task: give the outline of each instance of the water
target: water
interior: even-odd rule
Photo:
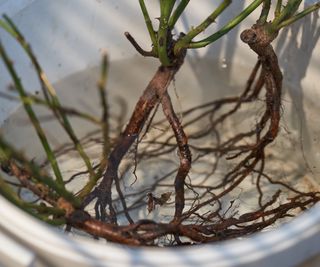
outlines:
[[[138,154],[132,149],[120,166],[121,187],[134,220],[144,218],[165,222],[172,220],[174,201],[173,181],[179,162],[179,157],[170,128],[164,120],[160,107],[154,120],[155,124],[146,135],[144,139],[139,145]],[[301,94],[297,98],[291,93],[284,89],[281,128],[278,138],[266,151],[266,163],[265,171],[276,180],[288,182],[302,190],[320,190],[320,153],[316,150],[319,146],[320,126],[317,122],[317,107],[313,106],[306,97],[301,102]],[[230,66],[223,62],[204,60],[199,61],[191,60],[186,62],[176,77],[175,88],[171,86],[170,91],[175,108],[183,123],[187,123],[198,116],[200,111],[183,115],[183,111],[215,99],[239,94],[251,70],[240,66]],[[137,57],[126,61],[112,62],[110,70],[108,84],[108,95],[110,115],[111,137],[115,139],[123,128],[138,98],[157,68],[156,61]],[[209,198],[205,187],[217,185],[235,163],[224,158],[218,158],[216,154],[205,155],[192,147],[211,147],[217,145],[217,135],[212,133],[203,138],[191,138],[208,126],[210,116],[197,120],[185,128],[191,146],[194,162],[186,183],[197,187],[198,194],[204,194],[202,201]],[[101,116],[100,104],[95,86],[98,79],[99,67],[94,67],[68,77],[55,84],[62,104],[91,114],[97,117]],[[83,162],[72,148],[68,137],[45,109],[40,107],[35,109],[40,118],[52,145],[60,152],[58,160],[66,181],[84,169]],[[38,163],[45,163],[45,157],[41,147],[21,107],[17,112],[7,119],[2,128],[3,133],[9,141]],[[226,216],[252,211],[257,208],[257,192],[254,183],[254,176],[250,176],[227,196],[223,197],[221,204]],[[263,110],[263,100],[259,100],[246,106],[219,126],[220,142],[248,129],[252,129]],[[88,154],[92,160],[92,165],[98,164],[102,151],[101,135],[97,126],[72,116],[71,122],[77,134],[81,139]],[[149,212],[147,208],[148,192],[158,199],[164,194],[172,195],[162,206],[156,205],[154,210]],[[80,174],[68,184],[68,189],[78,192],[87,180],[87,174]],[[186,210],[193,206],[196,195],[193,190],[186,188]],[[266,202],[279,187],[279,186],[263,184]],[[122,213],[122,208],[114,188],[115,207],[119,212],[119,223],[127,223]],[[165,149],[169,152],[153,157],[151,153]],[[203,207],[199,212],[205,213],[214,207]],[[169,144],[160,150],[162,142],[167,142],[169,137]],[[284,202],[291,192],[278,200]],[[135,169],[135,159],[141,160]],[[92,204],[87,210],[93,212]],[[223,108],[220,115],[228,109]],[[26,198],[32,198],[29,193]]]

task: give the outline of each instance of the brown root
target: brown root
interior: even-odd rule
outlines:
[[[109,241],[130,245],[179,245],[212,242],[249,235],[270,226],[286,217],[293,216],[297,211],[302,211],[309,208],[320,200],[320,192],[306,192],[297,189],[288,182],[274,178],[265,170],[268,163],[267,149],[276,139],[279,133],[281,113],[282,76],[277,57],[271,45],[276,35],[270,36],[265,29],[265,25],[254,25],[251,29],[245,30],[240,37],[257,54],[258,59],[243,91],[239,96],[223,98],[202,104],[181,113],[185,122],[181,122],[175,112],[168,90],[170,84],[183,63],[184,56],[176,60],[175,66],[159,68],[140,98],[126,127],[114,144],[108,159],[108,165],[100,183],[84,200],[81,209],[69,210],[58,205],[58,197],[34,186],[27,172],[14,163],[9,164],[9,171],[15,175],[23,186],[54,207],[58,206],[66,211],[65,217],[68,225]],[[145,161],[146,167],[151,169],[155,165],[147,165],[152,160],[160,166],[154,177],[146,175],[149,185],[128,193],[124,190],[125,178],[120,166],[133,148],[135,154],[134,175],[139,165]],[[260,113],[256,117],[253,127],[229,134],[218,128],[241,112],[242,108],[262,97]],[[251,193],[256,197],[256,206],[250,210],[240,212],[242,203],[234,195],[236,190],[247,191],[245,183],[249,181],[253,184]],[[201,182],[196,182],[197,174],[192,173],[191,167],[203,162],[207,165],[200,172]],[[157,108],[161,104],[165,118],[152,124]],[[159,218],[151,215],[167,207],[171,208],[170,214]],[[221,160],[227,166],[222,174],[216,170]],[[86,208],[93,200],[95,214],[89,214]],[[143,219],[136,214],[142,210],[149,210]],[[199,121],[206,121],[206,127],[194,127]],[[155,128],[162,128],[161,134],[149,134]],[[275,187],[270,191],[266,191],[266,185]],[[175,162],[174,153],[178,155],[178,163]],[[63,199],[64,207],[70,207]],[[137,47],[141,53],[148,53]],[[131,165],[126,167],[126,172],[130,169]],[[137,46],[133,38],[131,42]],[[136,148],[141,143],[141,148]],[[171,195],[174,200],[170,201]]]

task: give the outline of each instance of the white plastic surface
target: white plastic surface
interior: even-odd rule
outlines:
[[[194,247],[169,249],[170,248],[133,248],[107,243],[78,238],[71,238],[25,214],[5,200],[0,197],[0,204],[1,224],[4,234],[9,233],[12,238],[38,255],[38,261],[49,266],[61,266],[80,267],[84,266],[129,267],[161,267],[165,266],[186,267],[200,266],[205,267],[229,267],[233,266],[260,267],[279,266],[284,267],[295,266],[320,252],[319,242],[320,238],[320,206],[313,207],[313,209],[276,230],[255,235],[247,239],[223,242],[219,244],[206,245]]]
[[[320,253],[320,205],[276,230],[255,235],[247,239],[187,248],[165,249],[141,248],[130,248],[113,244],[72,238],[30,217],[0,197],[0,266],[102,266],[118,267],[125,266],[157,267],[168,266],[185,267],[189,266],[216,267],[259,267],[279,266],[284,267],[295,266],[315,255]],[[99,62],[101,50],[107,50],[111,56],[111,61],[131,57],[136,54],[123,36],[124,31],[130,31],[140,43],[149,43],[137,2],[130,0],[39,0],[27,1],[9,0],[0,2],[0,12],[6,12],[11,15],[32,46],[52,82],[56,82],[71,74],[95,65]],[[314,30],[308,23],[300,32],[308,42],[293,54],[287,54],[291,45],[295,45],[288,36],[279,52],[290,60],[294,59],[295,65],[282,62],[285,67],[291,65],[292,77],[299,77],[290,81],[295,89],[297,84],[304,84],[304,95],[319,104],[320,92],[317,88],[320,60],[320,47],[317,37],[312,35],[319,27],[318,21]],[[190,53],[192,57],[211,57],[225,60],[230,66],[230,73],[235,72],[231,63],[236,61],[240,64],[249,65],[254,62],[254,58],[245,46],[237,41],[240,29],[235,29],[230,36],[214,44],[212,48]],[[23,80],[30,90],[36,90],[38,86],[34,72],[14,41],[1,31],[0,36],[14,61],[19,63],[18,69]],[[195,9],[195,0],[188,12],[189,22],[183,21],[179,24],[179,31],[183,31],[189,25],[193,25],[211,9],[215,1],[201,0],[201,9]],[[234,1],[233,8],[217,22],[216,29],[222,25],[244,5],[242,1]],[[0,122],[7,118],[16,105],[0,100]],[[0,90],[4,91],[10,80],[8,76],[2,76],[4,70],[1,64]],[[152,15],[156,17],[156,1],[146,1],[151,7]],[[17,259],[10,261],[13,255],[19,255]],[[309,66],[306,73],[304,65]]]
[[[10,266],[15,267],[20,267],[33,266],[36,257],[35,255],[30,249],[26,248],[17,242],[9,235],[9,236],[5,234],[6,230],[2,231],[0,227],[0,266],[4,266],[8,267]]]

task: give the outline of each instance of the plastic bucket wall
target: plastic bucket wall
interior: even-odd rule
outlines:
[[[320,205],[316,207],[276,230],[258,234],[244,240],[229,241],[216,244],[185,248],[168,249],[130,248],[113,244],[69,237],[21,212],[0,197],[0,251],[1,261],[7,266],[36,266],[40,264],[48,266],[209,266],[294,266],[320,252],[319,242],[320,238]],[[137,56],[135,51],[123,36],[123,32],[129,31],[139,43],[149,46],[149,41],[137,2],[102,0],[96,1],[74,0],[65,1],[35,0],[21,1],[0,1],[0,12],[6,12],[11,16],[32,46],[52,82],[56,82],[72,74],[97,65],[100,60],[101,50],[108,51],[112,62]],[[310,101],[319,108],[320,91],[316,87],[320,64],[320,44],[318,40],[319,22],[312,24],[312,17],[295,26],[294,30],[280,36],[280,41],[276,46],[286,73],[286,82],[292,90],[292,94]],[[228,65],[227,74],[231,77],[237,76],[237,65],[252,66],[256,59],[247,46],[241,43],[238,38],[240,31],[254,23],[253,18],[209,48],[190,52],[189,59],[211,58]],[[30,64],[16,43],[1,30],[1,39],[14,61],[24,83],[31,90],[37,90],[39,86]],[[192,2],[186,17],[177,25],[180,32],[192,25],[196,25],[214,5],[211,1],[202,1],[200,6]],[[245,1],[235,1],[229,11],[221,17],[213,28],[218,29],[232,16],[245,5]],[[0,121],[4,121],[18,105],[0,99]],[[307,157],[316,165],[314,172],[319,175],[319,166],[320,156],[315,147]],[[0,91],[5,90],[10,82],[10,78],[1,76]],[[153,17],[157,17],[157,4],[152,1],[147,1]],[[6,73],[1,63],[0,73]],[[303,105],[298,106],[303,113]],[[244,82],[246,77],[240,77]]]

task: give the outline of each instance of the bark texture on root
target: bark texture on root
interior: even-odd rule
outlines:
[[[120,163],[132,145],[137,139],[155,106],[161,103],[165,114],[176,136],[179,148],[182,156],[181,167],[177,175],[175,188],[179,199],[176,209],[176,216],[182,213],[184,202],[183,194],[184,180],[190,168],[191,160],[191,154],[188,148],[187,140],[179,121],[173,109],[170,98],[167,91],[170,84],[183,63],[185,55],[181,55],[181,58],[176,59],[175,64],[169,67],[160,66],[152,79],[148,85],[137,103],[130,119],[125,129],[117,141],[109,156],[107,168],[102,180],[92,193],[89,194],[84,201],[84,206],[88,205],[93,199],[98,198],[95,206],[96,218],[102,221],[108,221],[115,224],[117,223],[116,214],[112,202],[112,186],[115,182],[118,193],[122,199],[122,203],[128,222],[132,224],[133,222],[128,212],[119,184],[118,172]],[[107,206],[109,209],[109,215],[106,211]]]
[[[239,96],[227,97],[196,106],[182,113],[184,120],[183,124],[176,114],[168,90],[169,86],[183,63],[184,55],[174,60],[175,64],[169,67],[160,66],[138,101],[127,125],[113,146],[108,158],[108,164],[101,181],[93,191],[84,199],[82,207],[74,206],[65,199],[58,196],[46,186],[40,187],[35,183],[30,174],[19,162],[10,161],[3,169],[17,177],[20,186],[32,192],[48,205],[39,208],[60,209],[55,216],[66,221],[68,228],[74,227],[92,235],[113,242],[135,246],[144,245],[179,245],[212,242],[243,236],[262,230],[285,217],[292,216],[292,212],[309,208],[320,200],[320,193],[300,191],[284,181],[272,178],[265,169],[269,159],[265,149],[278,137],[281,116],[282,73],[279,67],[278,60],[271,44],[277,34],[269,35],[266,25],[257,24],[241,33],[241,39],[257,54],[258,59],[243,91]],[[119,175],[120,164],[134,145],[142,139],[151,144],[143,153],[144,144],[140,144],[139,151],[135,149],[137,162],[153,158],[162,169],[153,177],[145,176],[154,180],[151,188],[167,188],[167,191],[155,192],[137,188],[138,205],[127,204],[131,193],[123,192],[123,177]],[[236,120],[239,113],[253,101],[261,103],[262,112],[255,114],[254,121],[250,126],[226,133],[223,127],[232,118]],[[241,213],[235,203],[238,199],[233,199],[235,191],[246,189],[243,181],[252,181],[253,194],[256,194],[256,207]],[[163,221],[146,219],[133,219],[133,215],[138,209],[147,208],[150,213],[167,204],[171,208],[170,213]],[[207,170],[201,170],[200,177],[205,172],[206,178],[219,177],[208,184],[202,183],[194,184],[193,173],[187,178],[192,164],[197,164],[199,160]],[[147,130],[153,131],[150,126],[159,105],[163,108],[164,118],[160,124],[163,128],[153,137],[143,139]],[[94,206],[96,219],[84,209],[91,201],[96,201]],[[175,169],[167,170],[167,165],[160,165],[162,155],[168,156],[163,161],[173,163]],[[199,120],[206,121],[206,127],[194,127],[192,134],[187,135],[191,126],[195,126]],[[220,172],[217,167],[221,159],[230,164]],[[270,192],[266,190],[265,184],[278,186]],[[170,177],[170,183],[159,185],[164,177]],[[178,164],[172,156],[178,149]],[[292,194],[283,198],[282,189]],[[174,201],[167,203],[172,193],[174,193]],[[191,150],[196,152],[192,159]],[[163,173],[163,177],[157,177]]]
[[[108,240],[131,245],[154,245],[155,240],[164,237],[173,236],[176,244],[184,244],[180,238],[184,237],[195,243],[212,242],[251,234],[271,225],[276,221],[288,215],[290,211],[297,208],[304,208],[319,201],[319,194],[301,192],[284,183],[275,181],[264,173],[265,161],[265,148],[276,139],[279,130],[281,111],[282,76],[277,57],[272,47],[271,43],[276,36],[268,34],[265,25],[256,25],[242,32],[241,39],[258,55],[258,60],[249,78],[242,94],[238,97],[231,97],[214,101],[198,107],[200,109],[211,107],[212,115],[224,106],[234,104],[233,108],[214,119],[210,119],[211,123],[209,128],[201,131],[190,138],[200,138],[214,132],[216,127],[238,111],[245,104],[256,100],[265,88],[264,111],[258,120],[254,129],[239,133],[221,143],[215,148],[202,148],[202,153],[218,153],[219,157],[227,156],[227,160],[238,160],[237,164],[232,167],[225,175],[220,184],[208,187],[203,196],[210,193],[214,196],[201,201],[201,197],[195,198],[194,203],[190,209],[185,212],[185,180],[191,167],[191,154],[188,143],[188,138],[184,129],[188,124],[182,125],[174,110],[170,97],[167,91],[169,85],[182,64],[182,60],[175,67],[160,67],[139,100],[128,124],[111,152],[107,169],[100,184],[85,200],[84,205],[97,198],[95,206],[96,214],[96,220],[89,217],[79,221],[75,215],[70,217],[69,224],[94,235],[102,237]],[[173,133],[171,137],[175,139],[179,152],[180,163],[174,180],[175,200],[175,210],[172,221],[168,223],[163,223],[147,220],[133,221],[130,215],[120,188],[118,173],[120,163],[145,126],[152,111],[157,105],[161,105],[165,116],[165,120],[169,123]],[[222,204],[221,199],[238,187],[243,181],[253,174],[257,174],[256,185],[259,207],[256,211],[249,212],[236,216],[232,215],[226,219],[222,214]],[[295,193],[295,197],[276,207],[273,206],[279,199],[281,193],[279,189],[267,202],[263,201],[264,192],[261,186],[261,179],[265,179],[269,182],[277,184]],[[116,213],[113,207],[111,191],[114,183],[116,188],[129,224],[125,226],[118,226]],[[150,154],[156,157],[172,151],[160,152],[169,142],[168,138],[164,145]],[[218,208],[201,215],[200,211],[204,207],[218,204]],[[251,138],[254,142],[243,145],[238,144],[246,138]],[[202,116],[208,116],[208,112],[203,112],[198,118]],[[215,190],[220,190],[218,194],[211,193]],[[184,114],[193,112],[192,108]],[[230,201],[230,208],[234,205]],[[228,155],[232,151],[232,156]]]

